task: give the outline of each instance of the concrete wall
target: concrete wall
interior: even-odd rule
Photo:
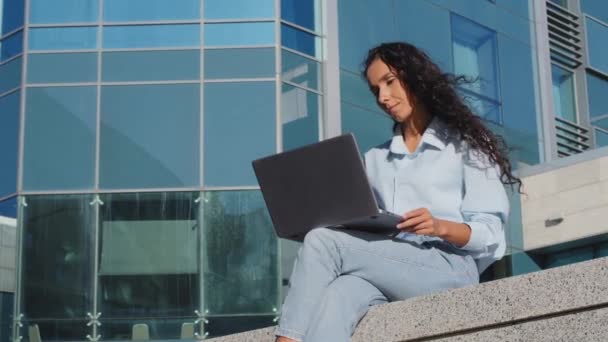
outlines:
[[[0,292],[14,292],[16,284],[15,283],[16,275],[15,277],[16,259],[16,220],[11,218],[0,216]]]
[[[597,156],[593,155],[587,160],[580,160],[580,156],[564,158],[557,163],[544,165],[542,169],[523,172],[524,191],[527,193],[521,197],[524,250],[530,250],[608,233],[608,166],[608,148],[594,151]],[[562,222],[554,226],[546,227],[545,220],[563,218]]]

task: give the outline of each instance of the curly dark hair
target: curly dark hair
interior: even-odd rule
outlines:
[[[431,115],[439,117],[447,125],[450,130],[459,134],[461,139],[474,151],[480,152],[488,157],[490,162],[499,166],[500,170],[500,179],[503,184],[512,186],[517,185],[517,190],[521,193],[522,183],[520,179],[513,174],[511,164],[507,154],[507,146],[502,137],[496,135],[486,127],[481,118],[473,113],[456,91],[456,86],[475,81],[463,76],[457,76],[447,73],[443,73],[427,54],[413,45],[403,42],[392,42],[381,44],[369,50],[364,66],[363,75],[365,79],[369,67],[374,60],[380,59],[397,73],[399,79],[413,95],[416,101],[423,103]]]

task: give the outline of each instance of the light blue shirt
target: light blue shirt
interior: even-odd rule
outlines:
[[[410,154],[399,131],[392,139],[381,145],[371,149],[365,155],[366,171],[380,207],[399,215],[418,208],[427,208],[435,218],[465,223],[471,227],[470,241],[460,249],[468,251],[476,260],[480,273],[496,260],[500,259],[504,254],[506,247],[504,228],[509,212],[509,204],[505,189],[500,180],[498,166],[491,164],[485,155],[467,148],[465,143],[458,139],[456,134],[451,134],[447,126],[435,117],[425,131],[416,150]],[[409,233],[400,233],[397,237],[405,240],[424,241],[437,240],[437,237],[416,235]]]

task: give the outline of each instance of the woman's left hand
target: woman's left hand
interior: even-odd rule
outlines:
[[[444,227],[441,223],[442,221],[433,217],[433,216],[427,208],[421,208],[405,213],[403,216],[404,220],[395,227],[405,232],[408,232],[420,235],[428,235],[441,237],[445,235]]]

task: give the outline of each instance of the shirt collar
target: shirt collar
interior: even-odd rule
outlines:
[[[419,146],[421,147],[425,144],[432,146],[442,151],[446,146],[445,138],[447,139],[446,129],[447,129],[446,125],[438,118],[434,117],[429,124],[424,132]],[[405,154],[411,154],[407,149],[404,143],[399,127],[397,127],[392,138],[389,149],[391,153],[404,155]]]

